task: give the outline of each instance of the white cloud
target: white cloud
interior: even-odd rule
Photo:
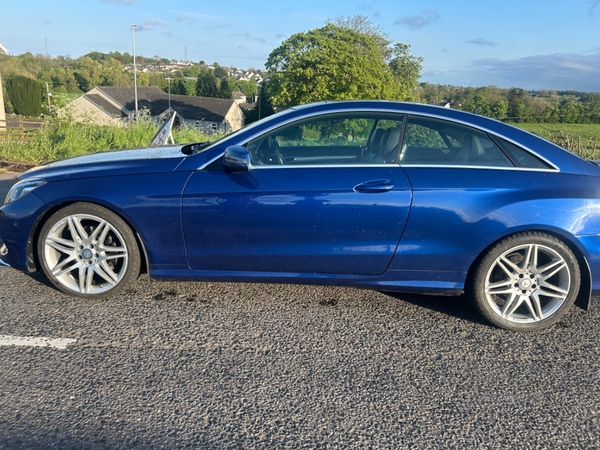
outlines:
[[[498,45],[498,43],[489,41],[482,38],[477,38],[479,39],[475,39],[464,41],[467,43],[482,46],[494,47]]]
[[[417,30],[422,28],[426,26],[439,19],[440,17],[438,13],[431,10],[429,10],[424,12],[419,15],[403,17],[403,18],[396,19],[395,24],[398,25],[403,25],[409,28]]]
[[[149,31],[153,30],[157,27],[163,27],[168,25],[163,21],[159,19],[153,19],[143,22],[142,24],[136,25],[136,31]]]

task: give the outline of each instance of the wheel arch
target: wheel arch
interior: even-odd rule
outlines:
[[[125,216],[119,211],[113,207],[102,203],[86,200],[71,200],[58,203],[53,205],[42,214],[38,218],[31,229],[28,241],[27,252],[28,257],[27,260],[29,272],[36,272],[41,268],[36,242],[38,241],[41,230],[49,218],[56,212],[71,204],[80,203],[87,203],[96,205],[107,209],[121,218],[132,231],[135,237],[140,252],[143,257],[141,263],[140,274],[145,273],[148,275],[148,280],[150,283],[149,257],[142,238],[137,230]]]
[[[472,278],[476,269],[481,261],[492,247],[502,240],[518,233],[529,232],[537,232],[549,235],[563,242],[573,253],[577,260],[581,274],[581,279],[579,292],[574,305],[588,311],[592,293],[592,276],[590,267],[584,252],[576,242],[575,238],[567,234],[562,230],[550,229],[546,227],[536,227],[534,228],[512,230],[501,236],[496,239],[479,252],[478,256],[473,261],[468,270],[465,285],[465,290],[470,289]]]

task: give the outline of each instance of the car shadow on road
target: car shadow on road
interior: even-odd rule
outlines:
[[[408,294],[388,292],[380,292],[383,294],[414,305],[423,308],[438,312],[456,318],[483,325],[490,326],[490,324],[476,311],[472,302],[466,295],[456,296],[441,296],[414,294]]]
[[[57,292],[62,292],[54,286],[48,279],[42,271],[40,267],[37,272],[29,273],[25,273],[26,277],[27,276],[36,282],[44,285],[50,288],[51,288]]]

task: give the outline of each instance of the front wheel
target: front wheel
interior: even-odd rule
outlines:
[[[54,213],[43,226],[38,240],[38,254],[43,270],[51,282],[62,291],[71,295],[84,298],[102,298],[114,295],[136,279],[140,271],[140,254],[134,234],[127,224],[118,216],[106,208],[91,203],[74,203]]]
[[[472,278],[471,293],[478,308],[485,318],[499,327],[515,331],[534,331],[555,323],[565,314],[574,303],[579,291],[581,274],[577,261],[571,250],[561,241],[544,233],[534,232],[528,232],[512,235],[499,242],[483,257]]]

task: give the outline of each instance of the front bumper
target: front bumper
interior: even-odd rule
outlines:
[[[7,204],[0,208],[0,243],[0,263],[25,272],[35,270],[35,264],[32,251],[32,231],[37,222],[50,207],[32,192],[12,203]]]

